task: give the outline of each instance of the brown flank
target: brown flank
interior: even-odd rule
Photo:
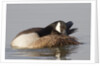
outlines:
[[[38,40],[35,42],[31,44],[30,48],[36,49],[43,48],[48,48],[59,47],[67,45],[76,45],[80,43],[80,42],[77,41],[76,38],[64,35],[48,35],[43,37],[42,37]]]

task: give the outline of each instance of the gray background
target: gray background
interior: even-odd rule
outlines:
[[[68,3],[70,4],[8,4],[7,7],[7,20],[6,27],[7,25],[6,30],[6,59],[8,59],[15,58],[14,56],[10,56],[14,51],[11,49],[10,44],[14,37],[21,31],[29,28],[36,27],[44,27],[55,21],[60,20],[62,20],[66,22],[69,21],[73,21],[74,23],[73,27],[78,28],[78,31],[75,33],[71,35],[74,36],[78,38],[78,40],[85,43],[84,45],[80,45],[76,51],[77,51],[76,53],[72,53],[69,57],[74,60],[89,60],[90,58],[90,23],[91,17],[90,19],[91,15],[91,4],[89,3],[75,3],[77,4],[73,3],[74,4],[70,3]],[[16,57],[16,58],[20,58],[21,57]]]

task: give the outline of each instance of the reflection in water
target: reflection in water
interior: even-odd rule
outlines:
[[[66,57],[70,56],[68,55],[74,52],[73,51],[79,46],[73,45],[71,45],[69,46],[57,48],[53,48],[49,49],[50,48],[40,49],[32,49],[26,50],[28,49],[15,50],[17,51],[13,53],[12,56],[18,57],[16,56],[21,57],[31,57],[31,59],[55,59],[59,60],[57,59],[62,60],[70,60],[70,59]]]

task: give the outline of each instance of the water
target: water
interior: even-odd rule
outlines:
[[[16,35],[23,30],[33,27],[43,27],[57,20],[62,20],[67,22],[68,21],[73,21],[74,24],[72,28],[78,28],[77,32],[73,34],[70,35],[73,36],[77,38],[79,42],[83,42],[85,44],[82,44],[75,46],[64,47],[62,48],[60,53],[61,55],[60,59],[65,60],[89,60],[90,58],[90,45],[91,47],[90,40],[90,33],[91,11],[91,4],[87,3],[70,4],[72,3],[68,4],[48,4],[43,5],[39,4],[35,5],[34,4],[29,5],[23,4],[25,5],[19,4],[21,5],[15,4],[17,5],[10,5],[12,4],[7,5],[7,14],[6,31],[6,45],[5,58],[8,59],[29,59],[36,60],[34,59],[45,60],[55,60],[59,58],[55,56],[57,55],[57,53],[56,49],[50,49],[46,48],[42,49],[34,49],[28,50],[26,49],[22,50],[12,49],[10,45],[11,43],[11,42]]]
[[[10,48],[6,50],[8,55],[7,56],[8,58],[13,59],[43,59],[41,60],[45,59],[49,59],[53,60],[57,59],[66,60],[71,60],[71,58],[66,57],[68,56],[72,53],[76,53],[73,51],[79,46],[74,46],[76,45],[72,46],[74,45],[60,48],[60,50],[58,53],[57,48],[51,48],[37,49],[18,49],[20,50],[16,49],[18,50],[14,49],[10,49]],[[55,56],[58,55],[59,55],[60,53],[60,57]]]

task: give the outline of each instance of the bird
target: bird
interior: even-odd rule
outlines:
[[[13,48],[20,49],[33,49],[46,48],[61,47],[66,45],[75,44],[75,45],[80,43],[80,41],[79,43],[75,37],[68,36],[73,33],[78,29],[75,28],[71,29],[71,28],[73,24],[73,23],[74,22],[70,21],[66,23],[63,21],[59,20],[57,21],[56,21],[43,28],[38,27],[40,28],[33,28],[25,30],[21,32],[15,37],[11,43],[11,45]]]

